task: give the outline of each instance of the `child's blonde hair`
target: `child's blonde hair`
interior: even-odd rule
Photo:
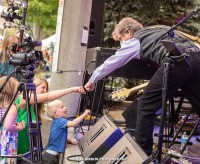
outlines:
[[[56,110],[59,106],[60,102],[61,103],[63,102],[59,100],[55,100],[53,101],[49,103],[48,103],[47,107],[47,111],[46,112],[48,117],[53,118],[54,118],[53,115]]]
[[[36,77],[33,82],[34,83],[36,87],[43,83],[44,82],[46,83],[47,89],[47,93],[48,91],[48,87],[49,89],[48,83],[46,79],[47,78],[41,77]],[[37,103],[37,107],[39,115],[40,120],[42,123],[42,114],[44,110],[44,103]]]
[[[16,88],[17,90],[18,83],[17,79],[13,77],[9,77],[11,78],[8,80],[0,93],[0,107],[7,107],[5,106],[9,104],[11,100],[14,95]],[[1,77],[0,78],[0,86],[2,86],[6,80],[7,78],[7,76],[3,76]]]

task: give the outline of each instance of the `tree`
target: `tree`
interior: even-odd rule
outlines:
[[[29,0],[28,4],[27,21],[28,22],[37,24],[41,30],[45,31],[45,32],[42,37],[43,38],[47,37],[49,35],[53,34],[55,31],[56,27],[57,15],[58,9],[58,5],[59,1],[57,0]]]
[[[200,0],[153,0],[155,1],[147,0],[105,0],[106,11],[105,12],[105,17],[104,40],[104,47],[116,47],[115,42],[111,39],[111,34],[115,24],[124,17],[129,16],[139,21],[146,26],[156,24],[163,24],[171,26],[175,24],[175,22],[196,8],[200,4]],[[29,0],[29,6],[27,16],[27,21],[38,24],[41,29],[45,32],[42,38],[46,37],[54,33],[56,28],[57,13],[59,0]],[[179,30],[194,35],[200,35],[199,29],[200,25],[199,26],[200,17],[198,14],[179,27]]]
[[[116,46],[113,41],[111,34],[115,24],[124,17],[130,16],[131,17],[137,20],[143,24],[145,26],[153,25],[158,24],[162,24],[171,26],[175,24],[177,20],[178,20],[185,16],[197,7],[196,6],[200,4],[200,0],[153,0],[155,1],[147,0],[106,0],[105,24],[104,33],[104,46],[107,47],[111,47]],[[189,33],[192,35],[196,35],[200,34],[199,29],[199,25],[200,17],[198,14],[194,15],[192,19],[190,19],[185,23],[179,27],[179,31],[180,30],[184,32]]]

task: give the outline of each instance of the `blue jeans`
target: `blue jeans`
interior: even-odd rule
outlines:
[[[161,66],[154,75],[151,79],[148,85],[139,100],[138,107],[137,115],[136,130],[135,137],[137,142],[144,151],[149,155],[152,153],[153,139],[154,118],[157,110],[161,108],[162,104],[162,90],[164,70],[164,63],[168,60],[170,64],[168,72],[167,91],[166,95],[167,99],[174,95],[178,89],[181,89],[186,97],[189,101],[196,112],[200,115],[200,54],[191,54],[188,58],[178,61],[173,60],[170,58],[165,58]]]

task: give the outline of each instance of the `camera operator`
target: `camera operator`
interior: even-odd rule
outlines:
[[[3,76],[8,75],[14,70],[14,66],[10,64],[9,63],[9,58],[11,55],[16,53],[16,48],[15,44],[16,46],[18,42],[18,37],[14,35],[6,35],[4,39],[2,40],[0,48],[0,76]],[[18,82],[20,79],[20,75],[16,74],[12,75],[17,78]]]

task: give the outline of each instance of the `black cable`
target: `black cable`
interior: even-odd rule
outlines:
[[[77,160],[78,157],[82,157],[82,155],[70,155],[72,156],[68,156],[67,159],[68,161],[77,162],[81,162],[83,160]],[[76,159],[71,159],[71,158],[75,158]]]
[[[198,137],[194,138],[196,139],[196,141],[200,142],[200,138]]]
[[[126,123],[126,121],[120,121],[113,119],[110,115],[106,115],[108,116],[110,120],[116,124],[121,125]]]
[[[85,66],[84,71],[82,82],[82,85],[86,93],[87,93],[87,91],[84,86],[84,80],[86,77],[86,68]],[[80,113],[81,101],[83,96],[84,96],[86,95],[81,95],[79,98],[79,106],[78,106],[76,114],[78,114],[78,107],[79,109],[79,115]],[[83,135],[84,135],[84,132],[82,127],[84,120],[79,124],[79,125]],[[85,105],[83,105],[83,108],[85,108]]]

